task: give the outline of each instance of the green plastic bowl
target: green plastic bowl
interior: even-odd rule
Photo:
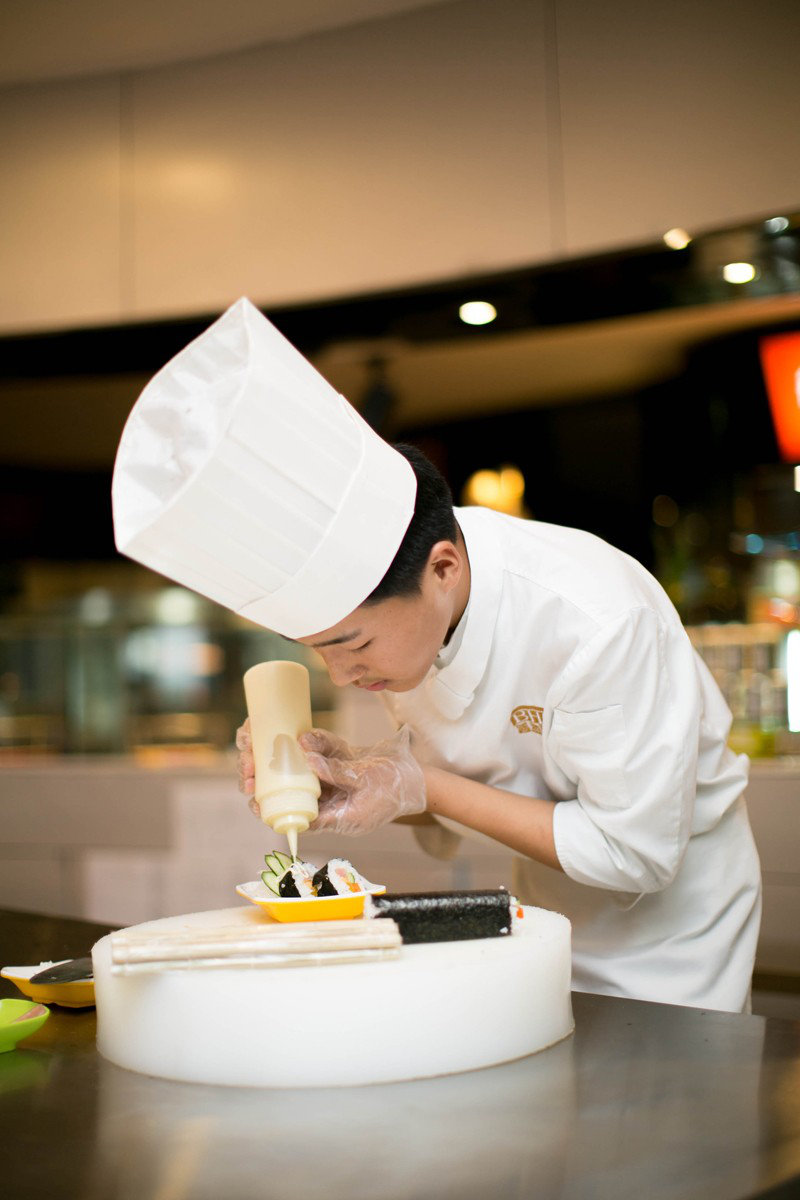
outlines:
[[[43,1025],[50,1015],[49,1009],[41,1004],[27,1000],[15,999],[0,999],[0,1053],[13,1050],[18,1042],[32,1035]]]

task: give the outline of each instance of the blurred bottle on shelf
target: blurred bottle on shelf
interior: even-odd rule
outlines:
[[[687,628],[689,636],[717,682],[731,710],[733,718],[730,740],[731,747],[752,757],[768,757],[775,754],[800,752],[800,730],[791,729],[789,690],[800,688],[800,679],[789,678],[789,643],[793,630],[772,622],[699,625]]]

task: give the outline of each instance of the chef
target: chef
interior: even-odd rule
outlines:
[[[335,684],[380,692],[400,731],[378,747],[357,749],[320,730],[301,741],[323,784],[318,827],[355,835],[399,817],[422,819],[421,835],[435,852],[449,854],[459,830],[492,838],[516,852],[515,888],[521,900],[566,913],[573,925],[573,981],[575,989],[733,1011],[747,1011],[760,915],[760,870],[744,803],[748,763],[726,747],[731,715],[661,587],[638,563],[589,534],[477,509],[455,509],[440,473],[411,447],[387,447],[338,397],[315,415],[325,431],[310,472],[309,403],[284,369],[292,356],[281,346],[278,367],[263,350],[277,332],[243,300],[153,380],[135,407],[120,446],[114,484],[115,529],[120,550],[320,653]],[[242,787],[252,791],[252,761],[244,728],[239,739]],[[253,465],[248,457],[266,453],[278,438],[274,462]],[[355,426],[361,442],[354,452],[346,436]],[[233,468],[246,483],[233,488]]]

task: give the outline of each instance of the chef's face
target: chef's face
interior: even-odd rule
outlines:
[[[411,596],[395,597],[361,606],[337,624],[313,636],[298,639],[301,643],[314,649],[321,655],[333,683],[339,686],[352,685],[366,690],[404,692],[417,687],[425,678],[448,634],[462,616],[468,594],[468,568],[465,554],[449,541],[434,545],[423,574],[419,593]]]

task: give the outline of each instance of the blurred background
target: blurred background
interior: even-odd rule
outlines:
[[[111,532],[110,479],[117,442],[130,407],[151,374],[240,295],[248,295],[385,437],[417,442],[445,472],[458,503],[482,503],[595,532],[640,559],[664,584],[732,705],[734,745],[774,768],[796,798],[800,721],[800,80],[800,9],[794,0],[675,0],[667,6],[632,0],[303,0],[271,5],[258,0],[140,0],[134,7],[102,0],[34,0],[0,8],[0,755],[9,779],[50,759],[229,771],[232,737],[244,714],[241,674],[251,663],[297,649],[117,556]],[[316,719],[368,734],[374,714],[346,712],[311,660]]]
[[[284,644],[115,555],[108,491],[115,450],[127,413],[152,373],[240,295],[248,295],[386,437],[419,443],[446,473],[458,502],[488,503],[592,530],[639,558],[660,577],[726,690],[741,746],[757,754],[795,750],[800,723],[787,676],[800,604],[800,430],[800,195],[796,3],[677,0],[666,9],[628,0],[334,0],[265,5],[257,0],[146,0],[133,8],[100,0],[35,0],[0,12],[0,546],[0,752],[101,753],[184,747],[199,755],[227,747],[242,716],[241,672]],[[317,673],[314,705],[324,711],[336,702]]]

